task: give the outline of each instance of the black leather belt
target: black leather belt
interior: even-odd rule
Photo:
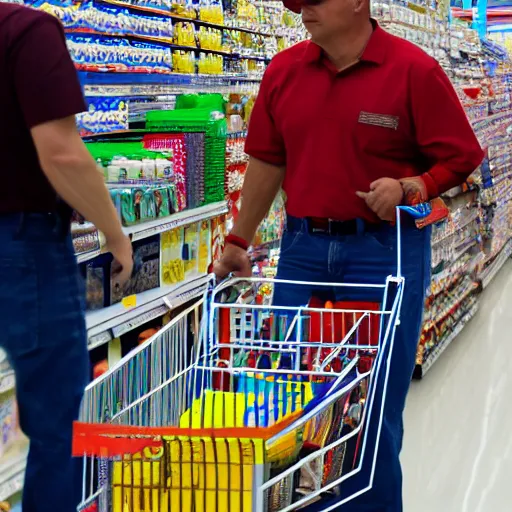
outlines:
[[[362,219],[355,219],[344,221],[337,221],[329,219],[311,217],[305,218],[287,217],[287,230],[294,232],[299,231],[304,229],[311,234],[317,234],[335,236],[352,235],[364,232],[375,232],[383,228],[381,223],[371,223]]]

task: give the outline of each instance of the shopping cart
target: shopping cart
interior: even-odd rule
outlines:
[[[79,511],[150,512],[285,512],[317,505],[317,510],[333,510],[371,488],[376,462],[395,332],[398,322],[404,287],[400,258],[400,219],[398,215],[398,274],[377,285],[327,284],[233,278],[210,288],[203,298],[142,347],[134,358],[146,358],[151,370],[131,367],[131,358],[121,362],[111,373],[89,388],[83,417],[88,421],[75,425],[74,454],[84,456],[84,492]],[[380,296],[379,306],[366,309],[310,306],[291,307],[266,304],[256,293],[262,285],[311,287],[312,293],[324,288],[343,291],[343,296],[369,288]],[[146,372],[139,392],[131,390],[131,401],[125,400],[121,384],[128,386],[129,373]],[[170,334],[181,321],[181,332],[193,337],[193,344]],[[111,398],[99,406],[93,404],[108,390]],[[152,360],[171,354],[174,365]],[[338,496],[337,505],[326,508],[321,503]],[[376,426],[376,438],[369,440],[370,425]],[[116,393],[111,390],[113,382],[118,382]],[[370,470],[361,478],[363,465]],[[349,495],[342,492],[351,485]],[[88,414],[93,407],[97,416]]]

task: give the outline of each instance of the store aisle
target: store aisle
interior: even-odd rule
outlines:
[[[506,512],[512,509],[512,486],[509,479],[512,474],[512,261],[509,261],[482,296],[480,311],[456,340],[444,353],[421,382],[414,382],[408,398],[405,420],[406,431],[403,456],[405,512]]]

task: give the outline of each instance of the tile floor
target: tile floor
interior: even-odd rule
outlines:
[[[479,313],[441,356],[422,381],[413,383],[408,399],[405,418],[406,432],[402,459],[404,471],[404,512],[512,512],[512,262],[510,260],[484,292]]]

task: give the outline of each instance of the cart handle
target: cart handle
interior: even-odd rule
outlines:
[[[446,218],[446,212],[444,211],[439,215],[435,215],[431,203],[427,202],[411,206],[397,206],[396,209],[397,244],[397,278],[402,279],[402,271],[401,228],[401,213],[402,211],[410,215],[417,221],[424,221],[417,224],[419,229],[423,228],[425,226]]]

